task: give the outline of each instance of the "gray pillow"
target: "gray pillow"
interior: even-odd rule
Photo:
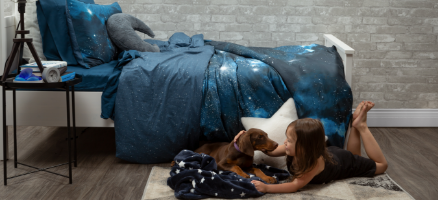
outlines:
[[[142,52],[160,52],[160,48],[156,45],[152,45],[146,42],[139,37],[135,31],[136,30],[146,34],[154,39],[154,35],[155,36],[153,32],[145,23],[131,15],[123,13],[113,14],[108,20],[107,23],[107,28],[108,34],[115,45],[122,50],[136,50]]]

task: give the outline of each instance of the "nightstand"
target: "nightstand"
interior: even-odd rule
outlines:
[[[9,75],[5,82],[0,82],[0,85],[2,85],[3,119],[3,155],[5,159],[4,161],[4,185],[7,185],[7,179],[10,179],[37,172],[46,172],[64,177],[69,179],[69,183],[72,184],[72,162],[76,168],[77,166],[77,153],[76,142],[75,109],[74,86],[80,83],[83,80],[79,77],[72,80],[64,82],[48,83],[23,83],[13,82],[14,76]],[[53,89],[57,89],[66,90],[67,121],[68,147],[69,151],[69,155],[68,162],[44,168],[39,168],[18,162],[17,159],[17,155],[16,112],[16,89],[42,90]],[[36,169],[30,172],[18,175],[11,177],[7,177],[7,164],[6,155],[7,149],[6,124],[6,90],[12,90],[13,96],[13,107],[14,149],[14,167],[17,168],[17,165],[22,165],[31,168]],[[69,176],[64,175],[57,173],[49,171],[47,170],[49,169],[69,164]],[[72,113],[73,135],[73,162],[72,159],[71,135],[70,116],[70,91],[72,96]]]

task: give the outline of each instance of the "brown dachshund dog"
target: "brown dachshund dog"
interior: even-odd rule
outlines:
[[[260,150],[273,151],[278,147],[278,143],[270,139],[265,132],[259,129],[252,128],[254,129],[249,129],[246,133],[241,136],[237,142],[237,149],[235,146],[234,142],[228,143],[224,142],[216,143],[205,144],[196,150],[195,152],[200,153],[204,153],[209,155],[215,159],[217,163],[218,169],[231,171],[245,178],[249,178],[251,177],[241,170],[244,169],[260,178],[268,183],[276,183],[276,179],[272,177],[267,176],[259,169],[253,167],[253,158],[255,150]]]

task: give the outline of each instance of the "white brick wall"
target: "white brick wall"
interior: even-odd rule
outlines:
[[[355,49],[352,89],[355,101],[354,105],[363,100],[374,100],[377,108],[438,108],[438,0],[433,0],[118,0],[124,13],[128,13],[142,20],[154,30],[157,39],[166,40],[174,33],[181,31],[189,35],[202,33],[208,39],[233,42],[241,45],[273,47],[285,45],[306,45],[312,43],[323,44],[323,33],[331,33]],[[5,15],[12,14],[13,4],[9,0],[3,0],[5,4]],[[110,4],[116,0],[94,0],[99,4]],[[146,39],[146,34],[140,34]]]

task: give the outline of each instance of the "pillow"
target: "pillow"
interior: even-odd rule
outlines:
[[[47,60],[43,52],[42,40],[39,27],[38,25],[37,12],[36,2],[32,3],[26,3],[26,11],[24,15],[24,19],[25,29],[30,31],[30,33],[24,36],[27,38],[32,38],[33,40],[33,44],[40,60],[44,61]],[[23,58],[30,58],[29,62],[35,62],[34,58],[30,51],[28,47],[28,45],[24,45],[23,54]],[[16,16],[19,20],[19,12],[15,12]],[[22,37],[19,35],[17,35],[17,39],[18,38]]]
[[[61,60],[65,61],[70,65],[78,65],[78,64],[74,55],[70,38],[68,31],[68,27],[66,23],[66,0],[45,0],[36,2],[37,10],[38,26],[40,31],[39,35],[41,36],[42,40],[42,47],[44,55],[47,59],[48,60]],[[94,0],[79,0],[83,2],[94,4]],[[39,51],[38,53],[39,55],[43,55]],[[25,24],[26,28],[29,25]]]
[[[276,142],[280,145],[283,144],[286,139],[286,135],[285,134],[287,126],[292,122],[298,119],[297,112],[295,106],[294,100],[290,97],[275,114],[270,118],[264,119],[266,118],[242,117],[241,120],[243,125],[246,130],[253,128],[257,128],[265,131],[268,135],[268,137]],[[264,164],[278,168],[287,170],[286,161],[284,156],[278,157],[271,157],[266,155],[260,151],[255,151],[254,156],[254,163],[259,164]]]
[[[107,23],[107,28],[108,34],[114,44],[121,50],[125,51],[132,50],[136,50],[140,52],[160,52],[160,48],[156,45],[152,45],[141,39],[139,35],[135,31],[139,31],[148,35],[154,39],[155,35],[151,29],[142,21],[135,17],[131,15],[123,13],[113,14],[108,20]]]
[[[87,68],[110,62],[116,55],[116,48],[112,43],[107,33],[106,22],[111,15],[122,12],[121,8],[117,2],[110,5],[87,4],[76,0],[67,0],[67,9],[66,14],[70,37],[72,43],[74,55],[79,64]]]

